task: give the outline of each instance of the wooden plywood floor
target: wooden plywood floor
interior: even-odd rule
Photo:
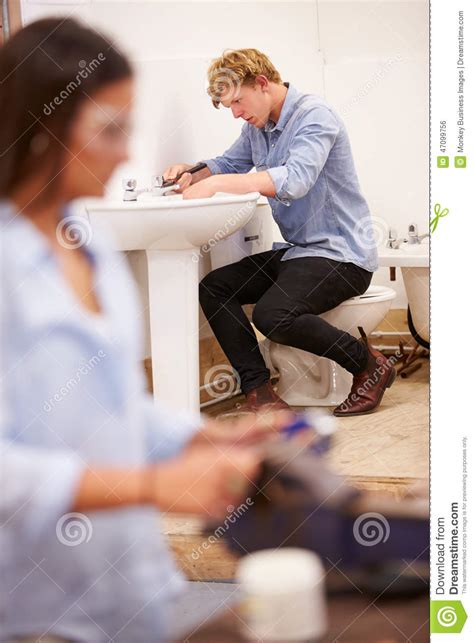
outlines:
[[[398,378],[386,393],[380,408],[373,414],[351,418],[337,418],[337,431],[330,457],[330,461],[338,472],[346,476],[357,486],[368,489],[387,491],[399,497],[404,495],[406,488],[414,483],[428,478],[429,470],[429,362],[422,359],[422,367],[406,379]],[[164,516],[163,529],[181,566],[189,578],[194,580],[231,579],[235,569],[235,559],[228,554],[223,543],[217,542],[203,551],[201,546],[205,538],[202,534],[199,520],[188,517]],[[242,398],[235,398],[207,408],[206,413],[215,416],[243,402]],[[199,557],[192,554],[199,550]]]
[[[424,479],[428,477],[429,465],[429,362],[422,359],[422,368],[405,379],[398,377],[390,389],[386,391],[380,408],[373,414],[350,418],[337,418],[338,428],[331,456],[332,463],[339,472],[348,476],[370,480]]]
[[[381,406],[374,414],[350,418],[336,418],[337,430],[331,455],[331,462],[339,473],[352,477],[373,480],[419,479],[428,477],[429,447],[429,360],[421,359],[421,368],[405,379],[398,377],[390,389],[386,391]],[[206,408],[205,413],[215,416],[245,402],[242,396]]]

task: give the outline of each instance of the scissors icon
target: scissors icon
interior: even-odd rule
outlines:
[[[434,233],[438,225],[439,219],[444,217],[448,215],[449,213],[449,209],[445,208],[441,210],[441,205],[437,202],[434,207],[434,212],[435,216],[431,219],[430,224],[431,233]]]

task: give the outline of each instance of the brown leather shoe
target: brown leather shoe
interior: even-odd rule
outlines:
[[[380,404],[385,390],[391,386],[396,377],[396,371],[391,360],[385,357],[381,352],[374,349],[368,342],[367,337],[363,329],[359,327],[359,330],[362,336],[361,340],[366,344],[369,352],[369,356],[367,368],[362,372],[354,376],[351,390],[347,398],[340,405],[335,408],[333,412],[335,416],[344,417],[362,415],[373,412]]]
[[[291,410],[291,407],[282,399],[278,396],[270,382],[267,382],[250,391],[245,395],[246,399],[246,404],[239,410],[242,412],[258,413],[259,412],[266,411]]]

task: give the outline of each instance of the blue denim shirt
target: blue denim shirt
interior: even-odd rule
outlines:
[[[291,84],[288,89],[278,123],[268,122],[262,130],[246,122],[239,138],[222,156],[204,161],[212,173],[245,173],[255,167],[257,171],[268,171],[276,188],[275,198],[268,198],[276,222],[286,243],[274,243],[274,249],[289,247],[282,260],[300,257],[319,256],[343,262],[351,262],[371,272],[377,270],[377,255],[370,213],[366,202],[361,193],[354,164],[348,135],[342,120],[324,100],[314,95],[300,93]]]
[[[168,608],[184,583],[160,531],[158,512],[151,506],[137,506],[68,517],[78,481],[86,466],[136,468],[177,454],[197,429],[201,417],[171,412],[155,402],[147,392],[140,363],[142,320],[136,290],[124,255],[111,251],[95,230],[85,249],[94,265],[94,285],[103,312],[98,316],[87,312],[74,297],[45,238],[28,219],[15,213],[10,204],[0,202],[0,478],[0,642],[23,636],[47,633],[77,641],[91,643],[114,640],[121,643],[161,641],[166,636]],[[87,220],[75,224],[88,227]]]

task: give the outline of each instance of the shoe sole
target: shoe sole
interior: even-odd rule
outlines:
[[[387,381],[383,387],[381,393],[377,402],[375,406],[371,409],[366,411],[356,412],[350,413],[352,412],[339,412],[333,411],[333,415],[337,417],[349,417],[365,415],[372,413],[377,410],[381,402],[386,389],[391,387],[396,378],[397,374],[395,367],[392,367],[389,375]]]

